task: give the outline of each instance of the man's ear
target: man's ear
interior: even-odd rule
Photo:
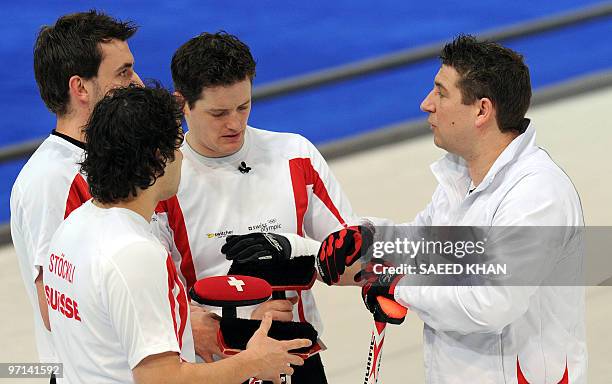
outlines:
[[[488,98],[482,98],[477,101],[478,112],[475,123],[476,127],[480,128],[488,124],[495,119],[496,112],[492,101]]]
[[[91,96],[83,78],[77,75],[72,75],[69,80],[69,95],[71,100],[74,100],[75,103],[87,105],[89,102]]]
[[[177,100],[179,104],[180,105],[181,105],[183,112],[184,115],[188,115],[190,113],[190,109],[186,100],[183,95],[179,92],[178,91],[174,91],[173,94]]]

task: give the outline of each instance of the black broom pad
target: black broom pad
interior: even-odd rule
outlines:
[[[283,287],[288,286],[309,288],[315,275],[315,264],[314,256],[302,256],[294,259],[274,262],[266,260],[247,263],[241,263],[233,262],[228,273],[230,275],[243,275],[257,277],[265,280],[273,287]]]

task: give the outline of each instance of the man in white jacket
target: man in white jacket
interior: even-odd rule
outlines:
[[[50,243],[43,269],[44,293],[39,293],[39,300],[49,305],[40,312],[51,333],[59,359],[63,364],[63,375],[65,383],[165,383],[238,383],[255,376],[280,384],[280,375],[294,373],[289,364],[302,365],[303,361],[300,357],[289,354],[289,350],[310,346],[309,340],[278,341],[266,336],[272,321],[271,313],[264,315],[259,330],[253,334],[245,350],[225,360],[207,364],[193,364],[194,356],[187,291],[180,280],[169,253],[151,232],[150,221],[158,202],[175,194],[181,177],[182,154],[179,148],[183,140],[181,107],[174,96],[162,88],[132,87],[115,90],[96,105],[85,128],[87,150],[81,166],[87,178],[92,197],[60,224]]]
[[[579,197],[569,178],[535,142],[535,129],[524,116],[529,106],[531,91],[529,72],[520,54],[492,42],[480,42],[470,36],[460,36],[443,48],[440,56],[442,65],[434,80],[434,87],[421,104],[421,109],[428,114],[435,145],[449,152],[430,167],[439,183],[430,203],[409,225],[414,226],[455,226],[504,227],[516,235],[522,233],[515,243],[521,246],[509,250],[508,242],[499,257],[511,264],[515,277],[521,278],[519,270],[534,275],[533,269],[544,272],[527,286],[492,284],[453,286],[437,286],[414,284],[415,276],[407,275],[384,287],[367,284],[363,291],[365,304],[373,312],[380,311],[372,297],[384,295],[407,307],[424,321],[424,348],[427,383],[586,383],[587,360],[584,323],[584,290],[578,281],[563,280],[563,286],[554,286],[561,272],[572,272],[564,263],[568,256],[576,256],[571,248],[584,225]],[[320,271],[334,270],[344,251],[342,245],[327,246],[336,235],[332,234],[324,243],[318,258]],[[554,242],[543,242],[552,252],[539,252],[537,242],[526,241],[540,235],[524,237],[524,225],[554,236]],[[372,219],[374,225],[389,224],[388,220]]]
[[[358,220],[349,202],[320,153],[306,138],[295,134],[274,132],[252,127],[247,124],[251,109],[252,84],[256,71],[256,64],[248,46],[236,37],[224,32],[204,33],[194,37],[178,48],[172,59],[171,70],[176,93],[184,103],[185,120],[189,129],[181,150],[184,157],[181,182],[176,195],[160,203],[153,227],[169,249],[181,278],[189,289],[197,280],[210,276],[227,274],[233,262],[225,257],[244,242],[235,241],[225,255],[222,249],[228,239],[243,239],[259,251],[274,244],[291,243],[285,250],[292,256],[315,254],[319,243],[330,232],[344,227]],[[287,299],[273,299],[254,307],[242,307],[237,316],[258,319],[266,312],[271,312],[275,320],[309,322],[321,336],[323,327],[312,292],[308,290],[288,291]],[[193,304],[192,321],[196,351],[205,361],[213,361],[213,355],[221,356],[217,338],[218,322],[212,314]],[[293,383],[326,383],[321,357],[317,354],[306,360],[303,367],[298,368],[292,378]],[[271,242],[260,232],[278,232],[284,235]],[[313,252],[305,249],[314,244]]]
[[[78,164],[82,159],[85,146],[83,129],[96,103],[111,89],[132,84],[143,84],[134,68],[134,58],[127,42],[138,30],[132,22],[124,22],[97,10],[90,11],[63,15],[52,25],[43,26],[37,36],[33,53],[35,77],[41,97],[47,108],[56,115],[56,126],[23,167],[12,188],[10,201],[11,217],[11,234],[27,294],[34,311],[34,331],[38,355],[41,362],[57,362],[57,357],[51,341],[51,334],[46,330],[38,311],[38,307],[46,308],[45,302],[39,304],[37,292],[42,292],[42,266],[48,255],[48,247],[52,236],[64,219],[90,198],[87,182],[79,170]]]

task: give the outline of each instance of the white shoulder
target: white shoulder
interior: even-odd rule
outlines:
[[[495,225],[555,225],[562,226],[583,224],[582,209],[578,194],[568,175],[550,159],[547,154],[544,153],[537,158],[516,170],[512,176],[512,183],[496,214],[497,219]]]
[[[71,183],[78,172],[79,166],[74,155],[68,151],[63,151],[62,148],[52,142],[45,141],[37,150],[27,162],[22,169],[17,178],[15,185],[25,190],[34,189],[36,194],[44,194],[52,190],[59,188],[63,188]]]
[[[299,134],[288,132],[277,132],[259,129],[253,127],[249,127],[254,139],[253,144],[261,149],[275,150],[279,150],[286,153],[292,153],[296,155],[301,154],[306,154],[311,153],[314,149],[316,152],[316,147],[307,139],[303,136]]]
[[[141,239],[142,240],[132,242],[114,250],[107,256],[103,262],[106,266],[106,271],[110,273],[114,272],[119,274],[125,280],[131,282],[136,282],[141,281],[143,285],[146,285],[146,280],[157,277],[163,279],[166,271],[166,262],[167,254],[159,244],[149,240]]]

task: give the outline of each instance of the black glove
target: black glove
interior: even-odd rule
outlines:
[[[244,235],[231,235],[226,238],[226,243],[221,247],[221,252],[226,255],[226,259],[232,261],[239,263],[244,263],[256,261],[265,261],[276,262],[284,260],[289,260],[291,257],[291,245],[287,238],[278,234],[257,232]]]
[[[370,278],[362,288],[362,298],[367,309],[373,314],[376,321],[381,321],[392,324],[401,324],[404,320],[405,316],[407,312],[407,308],[396,302],[394,296],[396,285],[404,275],[395,275],[381,274],[375,279]]]
[[[340,277],[344,272],[347,266],[351,266],[356,261],[368,250],[372,242],[372,235],[370,231],[362,226],[352,226],[330,234],[321,244],[318,254],[317,261],[317,266],[321,280],[328,285],[332,285],[338,282]]]

